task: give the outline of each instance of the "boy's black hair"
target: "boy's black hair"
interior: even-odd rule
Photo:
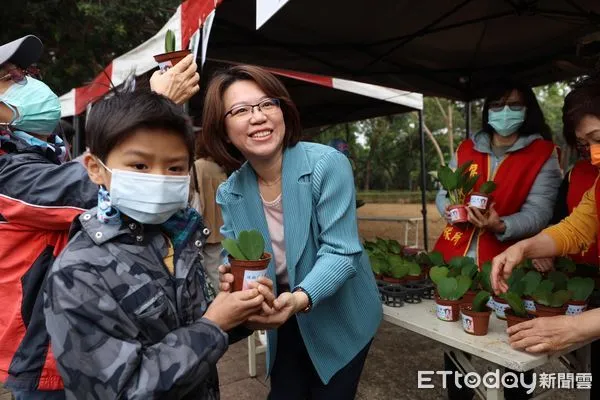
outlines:
[[[119,93],[94,105],[87,118],[86,131],[87,144],[91,153],[105,161],[108,155],[115,147],[138,129],[142,128],[149,129],[164,129],[179,134],[185,143],[190,157],[189,162],[191,167],[194,160],[195,138],[190,120],[181,107],[162,95],[146,90],[140,90],[133,92]]]

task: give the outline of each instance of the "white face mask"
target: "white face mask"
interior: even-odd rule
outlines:
[[[172,176],[133,172],[116,169],[109,169],[102,162],[98,160],[111,174],[110,198],[111,204],[124,214],[143,224],[161,224],[165,222],[180,209],[187,208],[190,182],[190,176]]]

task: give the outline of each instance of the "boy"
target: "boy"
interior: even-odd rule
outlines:
[[[73,227],[76,232],[53,266],[47,280],[44,310],[59,369],[64,381],[66,397],[74,399],[155,399],[218,399],[217,361],[227,349],[229,338],[225,332],[244,322],[251,315],[260,311],[264,300],[272,301],[274,297],[267,286],[258,284],[246,291],[219,294],[212,303],[212,288],[200,263],[199,254],[208,234],[198,213],[187,205],[189,185],[189,171],[193,164],[194,134],[183,111],[163,96],[147,92],[137,92],[116,95],[95,105],[89,116],[86,129],[89,151],[83,161],[91,180],[99,186],[98,206],[80,216]]]

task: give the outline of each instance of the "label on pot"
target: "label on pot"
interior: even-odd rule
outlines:
[[[536,310],[535,304],[534,300],[530,299],[523,299],[523,303],[526,310],[530,312],[535,312]]]
[[[500,318],[505,318],[505,310],[510,307],[509,306],[508,304],[498,303],[500,302],[495,302],[495,312],[497,317]]]
[[[484,210],[487,209],[488,199],[488,197],[479,195],[471,195],[470,200],[470,206],[480,209]]]
[[[575,315],[580,314],[584,311],[586,310],[587,306],[586,304],[582,305],[577,305],[569,304],[566,313],[566,315]]]
[[[493,298],[493,297],[490,296],[488,301],[485,306],[492,310],[495,310],[495,302]]]
[[[461,313],[463,329],[467,332],[472,333],[474,333],[474,322],[472,317],[464,314],[465,313]]]
[[[158,63],[159,68],[161,72],[167,72],[165,71],[172,67],[173,67],[172,61],[170,60],[169,60],[162,62]]]
[[[268,267],[267,269],[259,270],[245,270],[244,273],[244,277],[242,290],[250,289],[249,288],[248,284],[255,281],[259,278],[262,277],[266,277],[267,275]]]
[[[453,307],[444,305],[436,304],[437,317],[441,320],[448,321],[453,321],[452,308]]]

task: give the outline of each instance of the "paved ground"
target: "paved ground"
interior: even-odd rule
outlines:
[[[381,326],[370,351],[359,387],[357,400],[393,400],[400,399],[421,400],[444,399],[446,394],[441,388],[441,380],[434,380],[437,389],[417,389],[417,370],[442,370],[442,350],[438,343],[385,322]],[[265,373],[264,355],[258,355],[257,370],[258,374],[256,378],[250,378],[248,374],[247,344],[245,340],[232,346],[222,359],[218,365],[221,385],[221,399],[226,400],[257,400],[266,399],[269,385],[264,377]],[[563,391],[548,398],[559,400],[575,400],[575,393]],[[564,367],[556,362],[536,372],[556,372],[565,371]],[[474,360],[475,366],[482,371],[485,367],[483,360]],[[10,400],[10,395],[2,392],[0,387],[0,400]]]

